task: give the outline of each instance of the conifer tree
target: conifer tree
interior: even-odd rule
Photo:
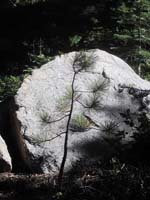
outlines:
[[[121,50],[121,56],[129,62],[134,67],[138,74],[142,76],[146,76],[148,71],[149,73],[150,71],[150,54],[149,50],[150,44],[150,22],[149,24],[150,18],[150,1],[148,0],[136,0],[130,1],[132,0],[125,1],[125,0],[121,2],[120,3],[115,11],[116,11],[116,30],[113,35],[114,40],[116,44],[118,52],[120,52],[120,48]]]

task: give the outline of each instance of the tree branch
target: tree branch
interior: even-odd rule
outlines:
[[[60,190],[62,185],[62,180],[64,171],[65,163],[67,158],[68,146],[68,141],[69,127],[72,115],[74,102],[74,93],[75,93],[74,89],[74,85],[75,79],[77,72],[74,72],[73,78],[71,86],[72,90],[72,95],[71,104],[69,116],[66,128],[65,142],[64,145],[64,154],[62,159],[62,163],[61,164],[59,173],[58,178],[58,182]],[[73,66],[74,68],[74,65]]]
[[[30,143],[33,144],[39,144],[52,141],[52,140],[56,139],[56,138],[61,136],[61,135],[66,133],[67,132],[62,132],[58,134],[55,134],[57,135],[49,139],[42,140],[35,142],[37,141],[33,142],[35,141],[32,141],[32,139],[30,139]],[[26,139],[26,138],[25,137],[25,139]]]
[[[58,119],[50,121],[48,121],[45,123],[49,124],[53,123],[58,122],[69,116],[69,114],[65,115],[62,117]],[[42,120],[41,122],[43,122]]]

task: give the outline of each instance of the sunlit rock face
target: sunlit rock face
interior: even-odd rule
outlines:
[[[11,157],[10,156],[6,145],[2,137],[0,135],[0,173],[3,172],[10,172],[12,169]]]
[[[121,59],[104,51],[96,49],[85,52],[72,52],[61,56],[57,56],[54,60],[50,62],[38,69],[33,70],[33,73],[25,79],[15,98],[18,107],[17,114],[17,118],[21,129],[21,133],[24,138],[33,171],[38,169],[41,172],[55,174],[59,172],[60,167],[64,152],[64,144],[66,133],[68,133],[67,153],[67,158],[65,166],[65,171],[69,170],[79,161],[83,159],[91,160],[107,158],[118,150],[118,146],[131,142],[133,133],[137,132],[140,125],[139,119],[140,113],[149,113],[149,93],[150,83],[142,79]]]

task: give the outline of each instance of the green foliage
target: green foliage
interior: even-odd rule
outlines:
[[[146,73],[146,76],[145,74],[144,79],[148,80],[149,82],[150,80],[150,73]]]
[[[47,112],[43,112],[40,114],[40,118],[42,122],[46,124],[50,123],[51,119],[51,117]]]
[[[33,65],[40,66],[48,62],[53,60],[54,58],[55,57],[50,57],[43,54],[36,55],[34,54],[30,54],[29,57],[30,57],[30,61],[31,61]]]
[[[94,27],[93,28],[93,29],[89,31],[88,30],[84,36],[83,41],[83,42],[86,47],[90,47],[88,46],[94,47],[92,46],[97,46],[97,45],[102,43],[105,37],[105,32],[103,27],[101,26],[96,27],[98,26]]]
[[[130,63],[138,74],[141,76],[145,76],[145,75],[149,70],[150,72],[149,66],[145,63],[147,63],[147,59],[149,59],[149,55],[150,35],[150,27],[149,23],[150,17],[150,12],[149,8],[150,4],[150,1],[146,0],[138,1],[133,0],[132,2],[128,1],[120,1],[120,2],[119,6],[115,9],[116,13],[116,29],[114,33],[113,31],[113,37],[115,41],[117,48],[118,55],[120,55]]]
[[[127,44],[127,42],[131,41],[133,39],[131,35],[121,34],[114,34],[114,39],[121,41],[126,44]]]
[[[88,118],[86,118],[82,115],[78,115],[74,117],[71,122],[70,126],[70,130],[74,132],[83,132],[88,130],[90,125],[90,122],[86,119]]]
[[[107,91],[105,90],[107,90],[109,85],[108,80],[102,80],[104,81],[99,80],[94,82],[93,82],[91,86],[90,85],[90,90],[94,93],[102,93]]]
[[[114,135],[113,134],[117,133],[118,128],[118,124],[116,122],[112,121],[107,121],[109,122],[105,122],[102,126],[101,124],[101,130],[105,133],[110,135],[110,134]]]
[[[109,121],[108,121],[101,125],[100,129],[102,130],[104,134],[103,137],[104,141],[109,145],[109,148],[113,148],[114,153],[118,156],[120,153],[120,152],[125,150],[126,148],[126,146],[122,144],[122,140],[125,136],[125,131],[120,131],[119,128],[119,124],[116,122],[111,120]]]
[[[30,67],[28,68],[23,71],[25,75],[25,77],[32,74],[33,68]]]
[[[101,102],[101,98],[98,96],[100,95],[94,94],[91,96],[89,96],[89,98],[85,100],[85,107],[91,110],[92,109],[93,110],[97,110],[95,111],[100,110],[101,110],[102,106]]]
[[[3,100],[7,98],[7,97],[14,96],[19,88],[22,82],[20,77],[18,76],[14,76],[10,75],[12,76],[6,76],[2,77],[1,75],[0,80],[0,100]]]
[[[73,92],[71,87],[70,86],[66,88],[66,91],[63,96],[58,99],[57,106],[58,111],[63,112],[67,112],[69,110],[72,98],[73,98]]]
[[[96,81],[94,81],[89,87],[90,92],[91,90],[91,94],[87,97],[89,98],[85,99],[84,107],[90,109],[97,110],[95,111],[101,110],[102,106],[102,102],[101,104],[102,98],[101,93],[107,92],[106,91],[108,88],[108,80],[102,80],[104,81],[98,80]]]
[[[71,37],[69,37],[70,45],[72,48],[73,46],[77,47],[82,39],[83,38],[79,35],[75,35]]]
[[[57,110],[61,112],[68,112],[68,111],[70,107],[70,103],[71,103],[68,99],[64,99],[63,97],[59,99],[58,98],[57,106]]]
[[[149,59],[150,61],[150,51],[142,49],[139,51],[139,55],[146,60]]]
[[[19,5],[35,4],[39,1],[42,6],[40,14],[47,13],[47,19],[41,23],[39,21],[39,26],[33,26],[33,30],[28,30],[30,31],[22,42],[29,51],[28,53],[35,55],[31,59],[34,65],[41,65],[49,60],[46,56],[41,58],[41,54],[50,55],[48,54],[55,55],[59,52],[68,52],[72,49],[91,49],[98,48],[106,50],[113,53],[126,60],[138,73],[142,67],[142,76],[144,77],[150,70],[148,65],[141,65],[146,56],[141,55],[141,50],[145,51],[149,51],[150,43],[150,26],[149,22],[150,18],[150,0],[133,1],[129,0],[118,0],[120,1],[109,0],[101,2],[96,1],[91,5],[91,1],[83,2],[75,1],[72,3],[65,1],[64,2],[70,10],[69,14],[64,15],[66,22],[66,27],[61,26],[61,20],[55,20],[51,23],[51,15],[53,18],[53,13],[47,11],[47,6],[51,6],[51,1],[41,0],[11,0],[14,4]],[[67,17],[70,17],[70,22],[76,18],[79,23],[72,25],[68,22]],[[61,13],[61,5],[60,8],[56,9],[56,15]],[[70,27],[67,32],[62,29]],[[48,28],[42,29],[43,26]],[[52,4],[56,1],[52,0]],[[78,29],[78,32],[74,31]],[[65,34],[61,33],[64,31]]]
[[[91,68],[96,61],[96,57],[93,52],[87,53],[83,51],[78,52],[80,53],[76,53],[74,60],[74,62],[73,66],[75,70],[75,71],[79,72],[83,70],[85,71]]]
[[[44,132],[37,134],[33,136],[30,136],[30,143],[36,145],[41,145],[42,143],[46,143],[44,142],[51,140],[49,138],[49,134],[47,132]]]

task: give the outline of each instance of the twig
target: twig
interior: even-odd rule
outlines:
[[[58,119],[51,121],[46,121],[47,125],[48,124],[54,123],[60,121],[67,117],[69,117],[69,114],[68,114],[66,115],[65,115],[62,117]],[[41,122],[43,122],[42,120]]]
[[[33,142],[30,143],[37,144],[42,143],[49,142],[55,139],[56,138],[61,136],[61,135],[66,133],[67,132],[62,132],[58,134],[55,134],[57,135],[49,139],[39,141],[35,142],[34,142],[31,140],[29,140]],[[26,138],[25,137],[25,139],[26,139]]]
[[[77,72],[74,72],[72,83],[71,87],[72,89],[72,95],[71,104],[69,116],[66,128],[65,142],[64,145],[64,153],[62,161],[60,168],[59,174],[58,177],[58,181],[59,187],[61,190],[62,183],[62,179],[64,171],[64,168],[67,156],[68,146],[68,139],[69,127],[72,115],[74,102],[74,93],[75,93],[74,89],[74,85],[75,79]]]
[[[8,1],[14,6],[12,7],[17,7],[17,5],[11,0]]]
[[[85,91],[87,90],[83,91],[81,90],[76,90],[75,92],[88,93],[93,93],[93,91],[87,91],[89,90]]]
[[[78,100],[75,101],[77,102],[85,108],[91,108],[85,105],[81,102]]]

